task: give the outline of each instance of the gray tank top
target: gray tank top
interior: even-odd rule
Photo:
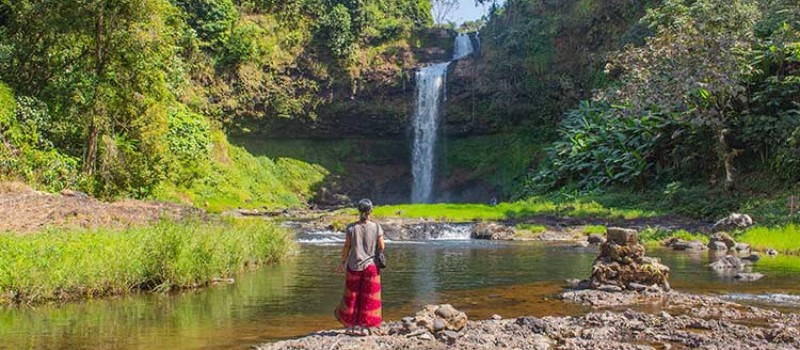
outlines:
[[[364,223],[358,222],[348,225],[347,230],[347,234],[350,238],[351,246],[348,259],[348,268],[353,271],[362,271],[374,264],[374,257],[376,253],[376,247],[378,240],[384,233],[380,225],[372,221],[368,221]]]

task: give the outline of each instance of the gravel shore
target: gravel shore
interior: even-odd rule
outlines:
[[[382,327],[379,335],[356,337],[345,335],[342,330],[323,331],[300,338],[257,346],[258,350],[287,349],[544,349],[747,349],[800,349],[800,315],[738,304],[710,296],[695,295],[677,292],[651,293],[624,292],[612,293],[593,290],[566,291],[560,295],[563,300],[593,306],[595,310],[579,317],[527,317],[470,321],[458,331],[444,329],[434,330],[414,324],[410,316],[403,321],[389,322]]]

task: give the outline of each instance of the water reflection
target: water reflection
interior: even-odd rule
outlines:
[[[280,265],[267,267],[238,276],[235,283],[174,295],[145,295],[34,308],[0,309],[0,349],[240,349],[262,342],[301,335],[322,329],[338,327],[331,314],[343,290],[343,276],[334,272],[341,251],[338,245],[302,245],[298,255]],[[576,306],[553,301],[552,296],[559,292],[563,279],[588,276],[597,248],[580,248],[529,243],[512,243],[477,241],[430,241],[421,243],[390,243],[387,251],[390,267],[383,273],[384,291],[384,314],[387,319],[398,319],[429,303],[449,303],[466,311],[470,317],[484,318],[496,313],[506,317],[529,315],[566,315],[585,311]],[[800,287],[796,282],[800,276],[798,258],[763,259],[753,269],[768,276],[754,283],[741,283],[729,278],[721,278],[705,265],[712,261],[707,254],[688,254],[652,249],[648,255],[660,256],[672,270],[672,284],[676,289],[702,293],[731,293],[761,295],[767,293],[800,295]]]

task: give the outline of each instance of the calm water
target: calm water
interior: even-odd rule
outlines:
[[[238,276],[235,284],[216,286],[198,291],[171,295],[147,295],[23,309],[0,309],[0,349],[243,349],[258,343],[301,335],[338,326],[331,314],[340,297],[343,277],[335,272],[335,264],[339,260],[340,248],[337,236],[326,236],[322,239],[302,235],[303,241],[312,240],[315,244],[302,244],[297,256],[277,266],[267,267]],[[461,241],[430,241],[414,243],[390,242],[387,249],[390,266],[383,275],[384,291],[384,318],[398,319],[429,303],[450,303],[474,318],[484,318],[496,313],[505,317],[577,314],[584,311],[581,307],[552,300],[564,279],[587,276],[598,249],[536,243],[509,243],[465,240]],[[769,304],[778,298],[782,306],[800,310],[800,272],[788,266],[800,266],[797,259],[762,260],[754,269],[768,276],[760,281],[747,284],[717,275],[705,266],[710,260],[707,254],[691,254],[657,250],[648,253],[662,258],[673,270],[672,284],[676,289],[694,292],[730,294],[748,302]]]

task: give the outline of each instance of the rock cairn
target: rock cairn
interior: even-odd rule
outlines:
[[[591,278],[588,282],[588,288],[610,291],[634,290],[638,291],[659,289],[664,290],[670,289],[668,280],[670,269],[658,261],[658,259],[645,256],[645,249],[638,241],[638,232],[632,229],[616,228],[608,228],[606,242],[600,245],[600,254],[593,265]]]

